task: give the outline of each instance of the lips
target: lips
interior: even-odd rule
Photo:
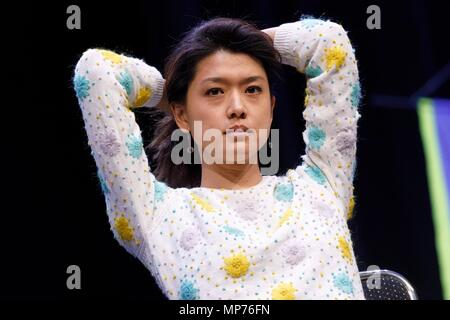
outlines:
[[[242,125],[235,125],[225,130],[225,134],[232,133],[237,133],[242,132],[240,133],[248,132],[248,133],[252,132],[252,129],[248,129],[246,126]]]

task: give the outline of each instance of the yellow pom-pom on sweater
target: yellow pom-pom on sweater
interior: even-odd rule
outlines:
[[[131,241],[134,237],[133,233],[133,229],[130,226],[129,220],[126,217],[122,216],[121,217],[115,218],[115,228],[122,240],[127,241]]]
[[[326,69],[328,72],[334,65],[338,71],[341,68],[345,61],[347,54],[344,50],[337,46],[334,46],[327,49],[325,49],[325,53]]]
[[[355,205],[355,201],[353,196],[352,196],[349,201],[348,206],[347,216],[347,220],[351,219],[353,217],[353,213]]]
[[[291,216],[292,216],[293,212],[291,209],[292,208],[288,208],[284,213],[279,220],[278,225],[278,227],[280,227],[287,221],[288,221]]]
[[[199,197],[193,193],[191,195],[194,201],[203,209],[208,212],[212,212],[214,211],[214,207],[211,205],[205,200]]]
[[[295,300],[295,292],[297,289],[291,284],[293,283],[282,283],[275,287],[272,291],[272,299],[275,300]]]
[[[342,256],[349,261],[352,261],[352,256],[350,246],[348,242],[346,241],[344,237],[340,237],[338,240],[339,244],[339,247],[341,251]]]
[[[246,274],[249,268],[250,264],[247,258],[244,254],[240,253],[227,258],[224,258],[225,264],[224,268],[225,270],[231,277],[236,278],[240,277]]]
[[[137,96],[134,102],[133,107],[139,107],[145,104],[148,99],[150,99],[150,98],[152,94],[151,88],[145,87],[141,87],[138,92]]]
[[[113,63],[118,64],[122,63],[122,56],[114,52],[107,50],[99,50],[99,51],[102,55],[104,59],[111,61]]]

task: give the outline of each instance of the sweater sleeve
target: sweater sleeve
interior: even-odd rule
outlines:
[[[97,167],[101,187],[104,194],[110,225],[116,239],[126,250],[137,258],[141,258],[148,233],[157,222],[157,203],[163,191],[167,189],[165,185],[157,181],[151,172],[144,150],[140,130],[131,109],[144,106],[149,107],[156,106],[161,99],[164,85],[164,80],[158,70],[137,59],[117,54],[111,51],[96,49],[89,49],[82,56],[76,66],[73,82],[85,125],[89,145]]]
[[[353,180],[355,164],[357,129],[357,122],[360,117],[358,106],[361,94],[357,64],[352,46],[345,30],[338,24],[317,19],[307,19],[284,24],[275,29],[274,47],[281,53],[283,63],[294,67],[306,76],[305,108],[303,114],[306,124],[303,136],[306,146],[305,155],[302,156],[303,162],[296,168],[297,172],[303,171],[317,183],[323,185],[329,184],[337,197],[342,200],[347,213],[351,211],[353,204]]]

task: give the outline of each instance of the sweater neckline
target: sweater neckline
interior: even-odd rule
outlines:
[[[265,185],[269,178],[269,176],[262,176],[262,179],[256,184],[252,186],[246,188],[234,189],[219,188],[199,187],[195,189],[197,189],[209,191],[214,192],[220,192],[235,193],[239,193],[252,192],[261,188]]]

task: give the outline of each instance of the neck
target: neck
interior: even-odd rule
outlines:
[[[201,187],[222,189],[240,189],[252,187],[259,183],[262,179],[262,177],[258,164],[223,164],[219,165],[215,164],[210,165],[202,164],[202,170]]]

